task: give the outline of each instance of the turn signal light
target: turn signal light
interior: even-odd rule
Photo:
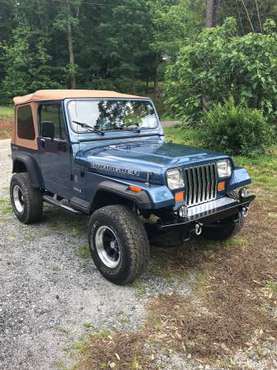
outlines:
[[[143,190],[139,187],[138,186],[134,186],[130,185],[129,187],[128,185],[128,190],[132,191],[133,192],[137,193]]]
[[[225,181],[222,181],[218,183],[218,187],[217,187],[219,192],[226,190],[225,189]]]
[[[184,192],[176,192],[175,195],[175,200],[176,202],[180,202],[184,201]]]

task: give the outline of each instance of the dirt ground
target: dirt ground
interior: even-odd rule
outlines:
[[[12,119],[6,119],[0,118],[0,139],[6,139],[10,138],[11,134]]]
[[[49,206],[45,206],[43,222],[37,225],[25,226],[19,223],[12,214],[8,198],[10,173],[9,140],[0,140],[0,306],[0,368],[6,370],[69,369],[73,366],[77,369],[213,369],[277,369],[276,351],[277,255],[276,249],[277,231],[277,200],[275,195],[260,196],[251,211],[243,232],[234,239],[225,243],[190,242],[185,248],[165,250],[152,247],[151,251],[152,257],[149,269],[134,285],[127,287],[117,287],[104,280],[94,266],[89,256],[86,233],[87,217],[75,216]]]

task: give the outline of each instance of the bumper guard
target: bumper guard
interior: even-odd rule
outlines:
[[[225,197],[217,200],[205,203],[201,205],[196,206],[187,208],[187,216],[177,219],[172,222],[158,224],[158,229],[161,230],[171,229],[183,227],[189,227],[194,225],[197,223],[206,224],[210,224],[215,221],[224,219],[229,217],[234,216],[240,212],[248,208],[251,202],[255,199],[255,195],[250,195],[243,198],[238,199],[234,199],[229,197]]]

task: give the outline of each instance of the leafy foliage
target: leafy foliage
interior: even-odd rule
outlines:
[[[277,19],[277,5],[276,0],[221,0],[220,10],[219,15],[219,24],[223,23],[226,17],[236,17],[238,25],[238,30],[241,35],[246,34],[253,31],[258,32],[264,32],[264,23],[268,18]]]
[[[42,38],[32,39],[31,29],[26,26],[19,26],[13,32],[10,44],[1,47],[4,53],[3,61],[5,61],[6,71],[2,84],[2,88],[6,94],[10,96],[20,94],[24,94],[28,91],[45,88],[58,88],[60,85],[50,79],[50,72],[48,64],[50,58],[46,51],[45,39]],[[35,44],[31,49],[31,45],[35,40]]]
[[[189,0],[177,0],[173,1],[167,0],[153,0],[148,2],[151,8],[151,12],[154,31],[153,32],[153,38],[151,46],[154,50],[174,60],[180,49],[184,44],[188,40],[195,37],[199,32],[203,24],[204,4],[202,0],[197,0],[193,1]]]
[[[227,152],[231,154],[241,154],[250,155],[264,152],[265,146],[271,141],[271,130],[267,122],[259,110],[248,108],[242,105],[236,106],[233,99],[229,99],[222,104],[220,103],[215,105],[204,115],[203,119],[204,125],[202,133],[202,140],[204,145],[212,149]]]
[[[271,21],[271,31],[267,34],[250,33],[241,37],[237,33],[236,21],[232,18],[228,18],[222,26],[204,30],[198,37],[196,41],[182,48],[176,62],[168,68],[166,79],[166,90],[168,102],[172,110],[181,116],[190,116],[196,121],[200,119],[204,112],[210,108],[214,103],[222,102],[231,95],[234,99],[236,104],[242,103],[251,108],[260,109],[266,117],[276,120],[277,100],[276,96],[277,88],[277,33],[272,31],[273,21]]]

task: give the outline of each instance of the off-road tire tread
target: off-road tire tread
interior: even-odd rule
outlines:
[[[121,233],[125,243],[128,247],[130,255],[130,259],[128,269],[124,278],[110,278],[104,275],[100,268],[100,272],[107,278],[115,284],[122,285],[131,284],[145,269],[150,258],[150,249],[147,235],[143,225],[139,219],[128,207],[121,205],[110,205],[99,209],[92,214],[89,224],[89,241],[91,241],[91,231],[93,230],[93,226],[97,220],[101,220],[106,219],[107,226],[114,226],[115,229]]]
[[[35,223],[40,221],[42,217],[43,208],[42,195],[40,190],[36,189],[32,186],[30,176],[26,171],[21,173],[17,173],[13,175],[11,180],[10,187],[10,195],[12,207],[14,212],[16,216],[22,223],[26,224],[30,224]],[[25,207],[23,214],[19,214],[16,209],[13,202],[13,193],[12,189],[14,184],[16,184],[20,186],[22,190],[24,197]]]

